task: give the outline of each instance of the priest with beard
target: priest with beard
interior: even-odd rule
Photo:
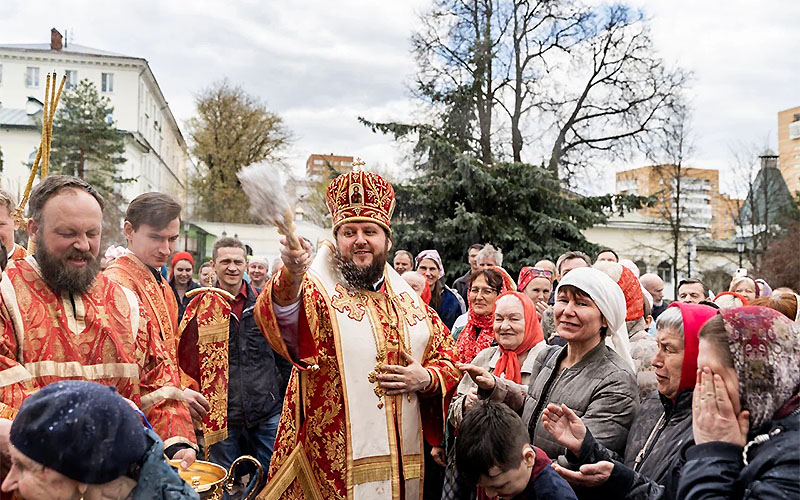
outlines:
[[[98,257],[101,234],[103,199],[91,185],[75,177],[57,175],[45,178],[32,191],[29,202],[28,235],[35,244],[35,253],[23,259],[10,262],[0,286],[0,418],[13,419],[25,398],[50,383],[68,379],[88,380],[114,387],[118,393],[140,408],[163,442],[168,456],[181,460],[185,469],[195,460],[196,447],[190,414],[186,403],[172,396],[180,394],[178,372],[170,359],[156,328],[148,328],[149,317],[132,292],[100,274]],[[0,443],[8,443],[8,439],[0,435]]]
[[[286,395],[266,489],[258,498],[280,499],[303,498],[392,500],[421,498],[426,446],[438,446],[442,440],[443,412],[460,375],[453,362],[455,358],[452,336],[438,317],[386,261],[392,244],[390,220],[396,202],[391,184],[376,174],[356,169],[334,179],[328,189],[326,199],[332,217],[334,243],[323,241],[313,262],[307,241],[292,249],[284,238],[281,254],[284,267],[268,281],[256,305],[256,319],[274,350],[295,365]],[[357,185],[362,196],[358,199],[347,196]]]

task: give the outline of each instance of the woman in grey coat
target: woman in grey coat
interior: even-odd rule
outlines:
[[[626,311],[624,295],[618,285],[603,272],[589,268],[571,270],[558,286],[554,314],[557,332],[568,344],[563,347],[552,346],[539,354],[533,366],[529,388],[494,376],[484,368],[471,365],[458,365],[461,370],[468,372],[479,388],[478,394],[480,398],[504,403],[519,413],[528,424],[533,444],[545,451],[550,458],[566,465],[566,449],[545,430],[542,423],[542,413],[549,403],[566,405],[576,413],[600,444],[620,455],[624,452],[628,431],[639,406],[638,387],[632,369],[632,363],[624,320]],[[622,351],[624,358],[614,350]],[[609,347],[607,343],[613,344],[615,349]]]

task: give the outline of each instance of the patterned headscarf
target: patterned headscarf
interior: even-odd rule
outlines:
[[[512,351],[507,351],[500,346],[501,355],[496,364],[494,371],[494,375],[521,384],[521,369],[518,358],[518,355],[528,351],[544,339],[535,306],[532,300],[523,293],[514,291],[507,291],[498,296],[497,300],[505,296],[512,295],[519,299],[523,306],[525,327],[523,340],[519,346]]]
[[[415,260],[417,265],[424,259],[430,259],[436,262],[439,268],[440,272],[440,278],[445,276],[445,270],[443,266],[442,260],[437,250],[434,249],[422,250],[416,257]]]
[[[748,306],[720,311],[729,335],[729,347],[732,355],[734,367],[739,379],[739,391],[742,408],[750,412],[751,429],[757,429],[774,418],[783,418],[800,405],[800,398],[797,393],[800,388],[800,326],[793,322],[777,311],[765,307]]]
[[[523,267],[520,271],[518,279],[518,291],[522,292],[533,279],[540,277],[549,280],[552,286],[554,278],[552,271],[534,267]]]
[[[468,320],[458,337],[456,344],[459,362],[466,363],[471,363],[475,356],[481,351],[489,347],[494,340],[493,324],[494,306],[491,312],[485,315],[480,315],[475,312],[468,293],[469,308],[468,313]],[[496,266],[491,266],[490,269],[500,274],[503,279],[503,284],[498,294],[498,297],[505,292],[514,288],[514,284],[507,272],[501,268]]]

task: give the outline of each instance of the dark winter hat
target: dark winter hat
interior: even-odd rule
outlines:
[[[127,473],[131,465],[139,461],[146,452],[145,430],[139,416],[113,388],[92,382],[80,381],[61,381],[46,386],[25,400],[13,422],[10,432],[10,443],[29,458],[76,481],[91,484],[102,484],[113,480]]]

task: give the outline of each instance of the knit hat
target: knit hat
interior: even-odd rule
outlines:
[[[174,268],[177,263],[182,260],[188,260],[194,268],[194,263],[192,255],[188,252],[182,251],[176,253],[172,258],[171,262],[169,276],[171,280],[174,273]]]
[[[56,382],[46,386],[25,400],[12,424],[10,432],[10,442],[25,456],[78,482],[90,484],[106,483],[126,474],[131,465],[141,460],[147,449],[144,427],[138,415],[113,388],[92,382],[74,380]]]

